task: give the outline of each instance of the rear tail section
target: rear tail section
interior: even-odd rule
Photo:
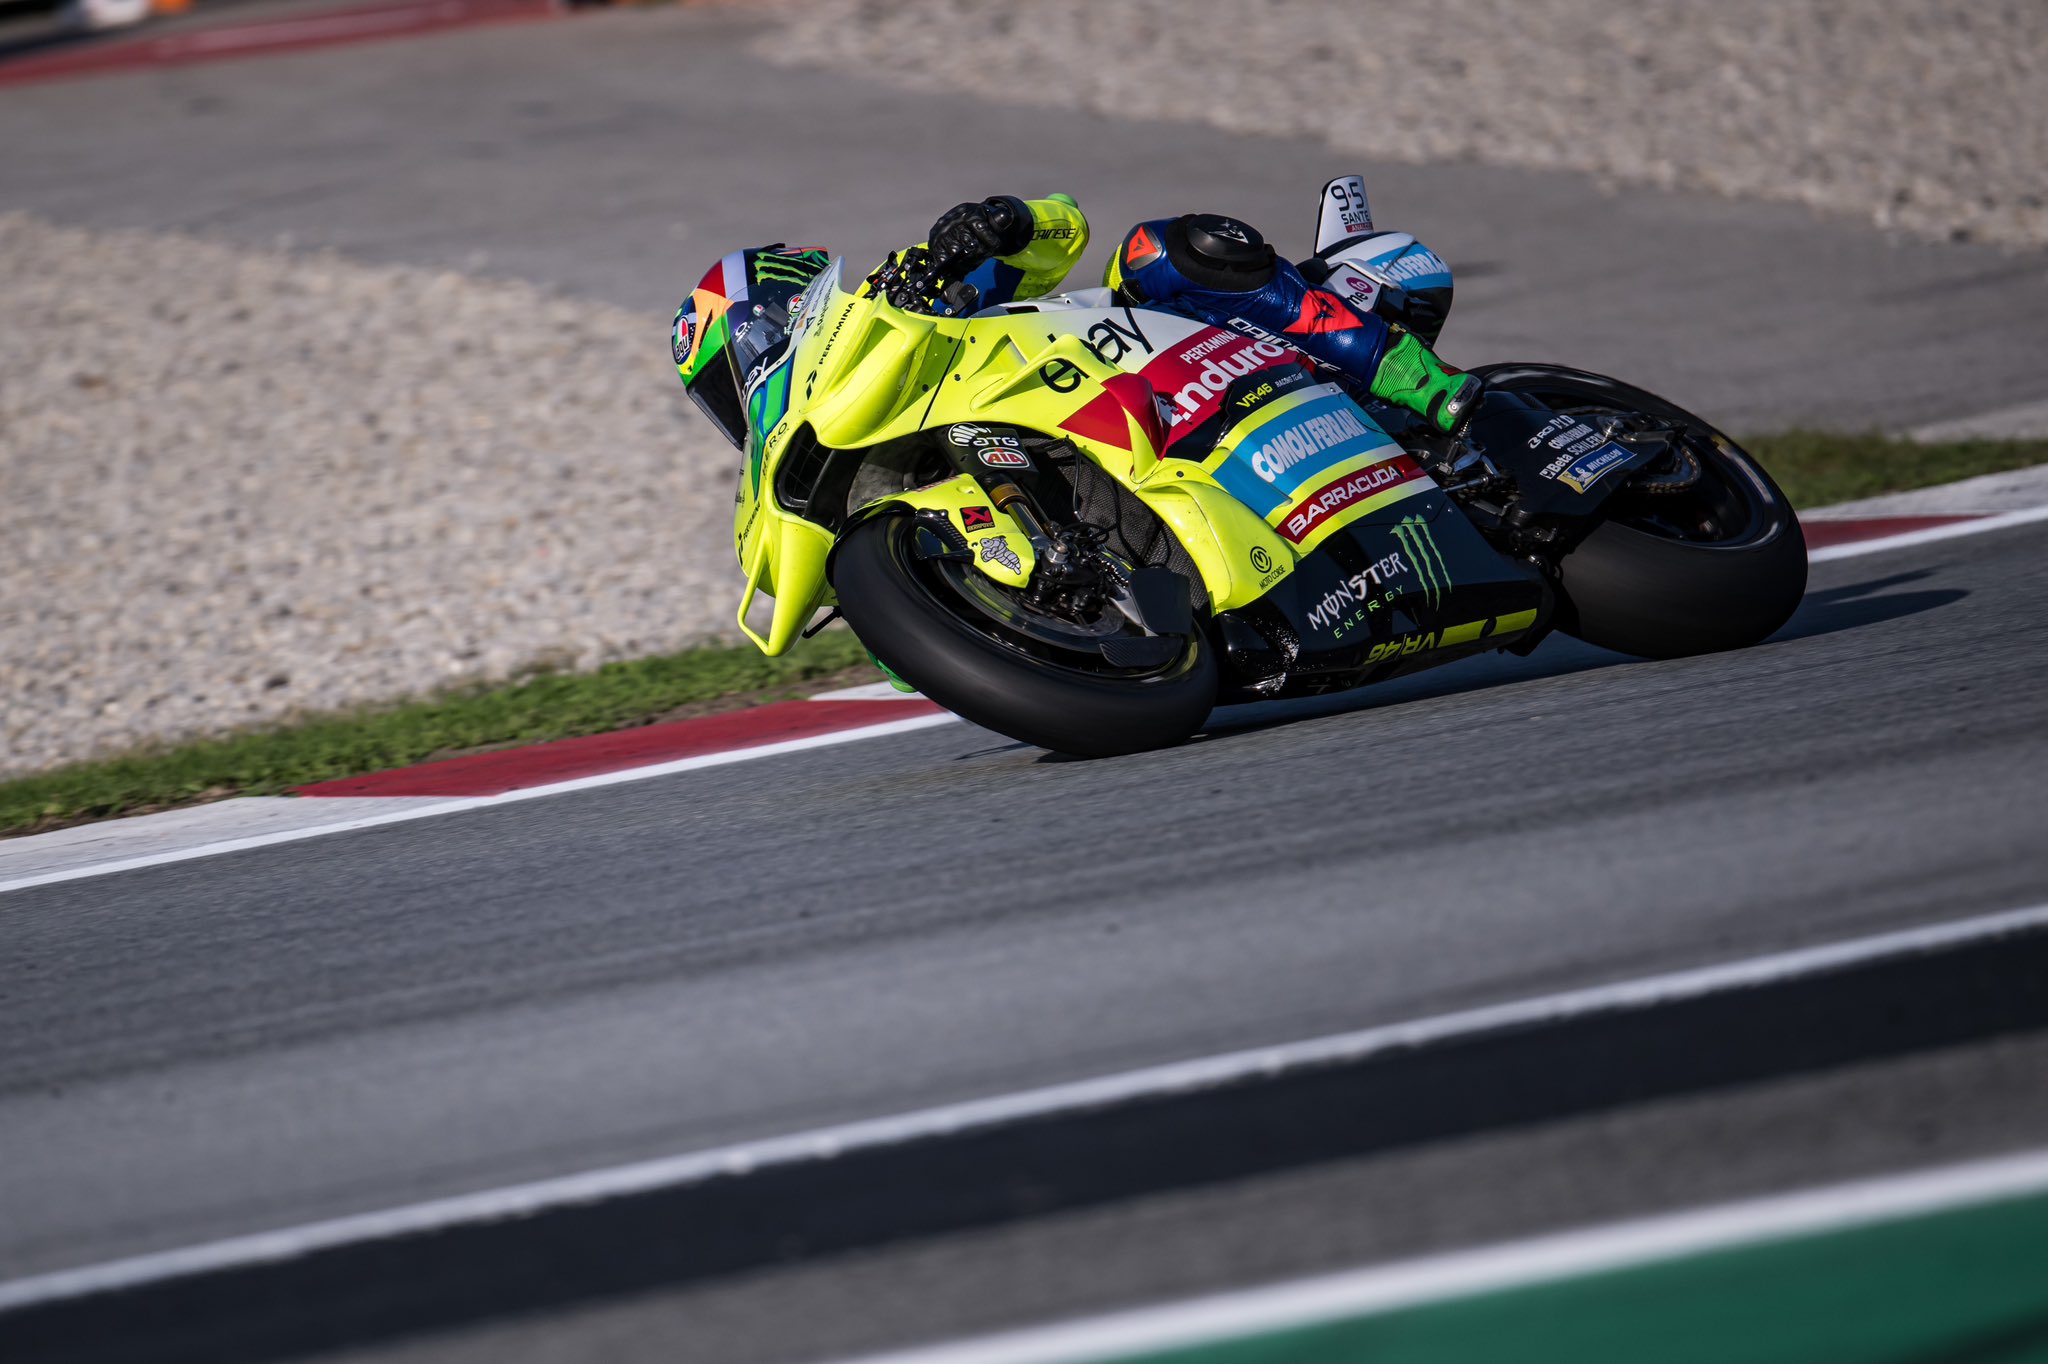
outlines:
[[[1321,205],[1314,251],[1319,254],[1350,239],[1371,233],[1374,229],[1362,176],[1353,174],[1336,178],[1326,184],[1321,194]]]

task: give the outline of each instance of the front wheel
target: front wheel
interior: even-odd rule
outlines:
[[[1217,667],[1210,647],[1199,627],[1186,637],[1147,636],[1111,611],[1096,621],[1076,621],[1037,613],[1020,594],[996,584],[966,562],[921,556],[911,518],[884,515],[855,526],[835,549],[831,575],[842,613],[860,640],[889,668],[928,697],[974,723],[1046,749],[1087,757],[1110,756],[1172,745],[1192,735],[1208,716],[1217,695]]]
[[[1743,647],[1763,641],[1787,622],[1804,596],[1808,565],[1804,539],[1790,502],[1755,459],[1708,423],[1656,395],[1604,376],[1541,364],[1503,364],[1474,370],[1493,388],[1520,394],[1563,414],[1633,433],[1669,434],[1669,455],[1635,474],[1603,506],[1604,519],[1560,562],[1559,628],[1592,644],[1637,656],[1669,658]]]

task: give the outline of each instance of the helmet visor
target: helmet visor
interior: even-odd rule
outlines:
[[[785,300],[769,299],[741,305],[733,310],[730,347],[733,372],[742,391],[751,386],[781,354],[789,338],[789,318]],[[746,316],[739,316],[744,307]]]
[[[689,396],[735,447],[744,449],[747,436],[747,425],[740,394],[729,366],[722,363],[714,363],[705,366],[687,385]]]

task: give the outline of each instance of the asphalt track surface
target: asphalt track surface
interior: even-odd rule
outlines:
[[[820,242],[864,264],[920,235],[938,211],[963,198],[1066,189],[1081,198],[1099,234],[1081,272],[1093,278],[1127,223],[1198,208],[1240,213],[1295,253],[1309,250],[1316,190],[1353,160],[1311,140],[1258,138],[1002,102],[1022,73],[990,73],[988,98],[904,94],[882,73],[787,72],[747,55],[744,42],[769,28],[747,13],[685,8],[462,32],[428,39],[0,90],[0,204],[86,225],[175,229],[259,245],[332,246],[357,257],[513,275],[646,311],[650,319],[649,381],[664,368],[666,325],[676,303],[714,259],[737,246],[778,239]],[[1443,350],[1456,363],[1540,359],[1620,374],[1743,432],[1805,423],[1848,429],[1909,426],[2048,397],[2038,358],[2048,347],[2048,258],[1970,246],[1891,242],[1859,223],[1694,194],[1606,193],[1585,176],[1462,165],[1363,165],[1381,225],[1413,231],[1455,265],[1460,291]]]
[[[1742,653],[1669,663],[1630,662],[1559,640],[1525,661],[1475,660],[1330,706],[1228,712],[1206,738],[1172,751],[1095,764],[1057,761],[965,725],[12,894],[0,901],[13,963],[0,1036],[1,1268],[9,1276],[671,1151],[2048,900],[2048,763],[2034,606],[2048,582],[2041,532],[2021,529],[1819,566],[1807,605],[1777,640]],[[1755,1145],[1698,1134],[1673,1157],[1695,1184],[1731,1160],[1762,1180],[1857,1159],[1853,1111],[1822,1105]],[[2007,1085],[1957,1087],[1970,1101],[1935,1107],[1951,1148],[2041,1134],[2040,1113]],[[1600,1200],[1566,1177],[1554,1210]],[[1998,1055],[1970,1053],[1952,1064],[1998,1068]]]
[[[1481,659],[1335,702],[1238,710],[1183,749],[1100,763],[1061,762],[964,725],[0,896],[0,1278],[741,1139],[2048,900],[2048,707],[2038,623],[2048,536],[2036,526],[1817,566],[1808,603],[1777,640],[1737,655],[1645,664],[1555,640],[1529,660]],[[679,286],[735,241],[814,235],[874,255],[956,197],[1064,184],[1106,222],[1202,204],[1306,229],[1305,200],[1337,158],[1314,146],[894,94],[835,75],[795,83],[734,53],[755,21],[682,11],[7,91],[0,101],[0,208],[266,242],[281,233],[367,257],[496,269],[648,309],[654,351]],[[2041,1039],[2020,1036],[946,1238],[374,1351],[361,1358],[792,1360],[2039,1143],[2048,1132]],[[1545,357],[1625,373],[1736,426],[1815,420],[1902,424],[2035,397],[2048,288],[2040,258],[1888,242],[1796,211],[1646,193],[1608,199],[1574,176],[1375,167],[1375,204],[1466,268],[1449,350],[1455,360]]]

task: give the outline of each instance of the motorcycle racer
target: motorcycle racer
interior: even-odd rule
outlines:
[[[1139,223],[1126,234],[1106,269],[1105,282],[1124,302],[1162,308],[1222,326],[1235,317],[1272,332],[1304,352],[1363,383],[1372,396],[1414,411],[1445,433],[1457,432],[1469,417],[1483,388],[1479,379],[1446,366],[1420,339],[1329,289],[1312,284],[1250,225],[1221,215],[1193,214]],[[1005,196],[957,205],[934,223],[927,247],[941,273],[974,284],[984,305],[1051,293],[1078,259],[1088,241],[1087,221],[1072,199],[1058,195],[1033,202]]]
[[[1440,431],[1454,434],[1469,418],[1484,387],[1478,378],[1445,366],[1419,338],[1329,289],[1311,283],[1247,224],[1221,215],[1191,214],[1139,223],[1126,234],[1106,269],[1105,282],[1123,302],[1177,312],[1219,326],[1238,318],[1267,331],[1362,385],[1373,396],[1421,415]],[[736,447],[744,448],[751,417],[749,389],[786,341],[789,303],[829,261],[822,249],[790,249],[778,244],[732,252],[711,268],[675,314],[672,356],[692,398]],[[1089,222],[1072,197],[1056,194],[1033,201],[1005,195],[958,205],[938,218],[923,246],[937,275],[973,286],[982,307],[1048,295],[1060,286],[1089,244]]]

